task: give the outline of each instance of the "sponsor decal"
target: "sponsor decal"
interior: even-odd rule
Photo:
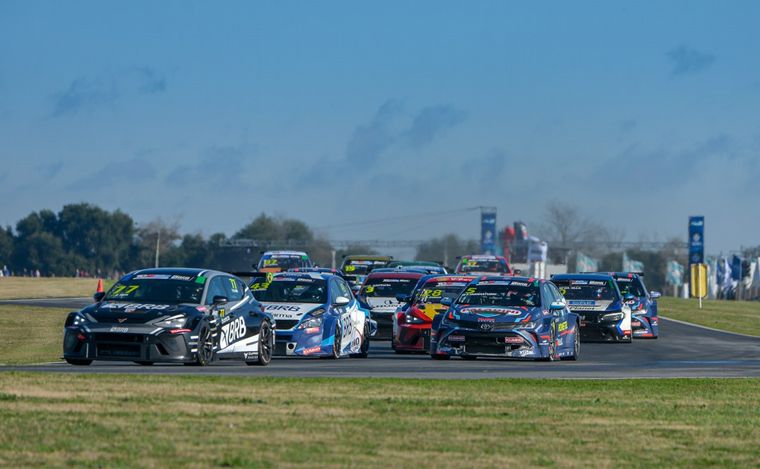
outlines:
[[[127,333],[129,329],[127,327],[114,326],[110,328],[110,332],[125,333]]]
[[[179,280],[188,281],[192,280],[192,277],[191,276],[179,275],[172,275],[170,278],[173,280]]]
[[[220,330],[220,348],[225,348],[234,342],[245,337],[247,330],[243,316],[238,318],[222,326]]]
[[[465,341],[465,337],[461,335],[450,335],[447,339],[451,342],[463,342]]]
[[[172,275],[164,274],[140,274],[133,277],[136,279],[170,279]]]
[[[567,330],[568,325],[567,321],[563,322],[558,325],[558,331],[561,332]]]
[[[305,348],[303,351],[303,355],[308,355],[320,352],[321,350],[321,346],[313,346],[315,347]]]
[[[522,338],[518,336],[507,336],[505,337],[504,338],[504,343],[509,344],[521,344],[524,342],[523,338]]]
[[[136,311],[137,310],[165,310],[173,307],[172,305],[150,304],[124,303],[106,303],[101,306],[102,309],[122,309],[127,313]]]
[[[126,318],[119,318],[118,317],[117,322],[122,323],[126,321],[128,319]]]
[[[494,327],[494,323],[492,322],[480,322],[479,326],[481,330],[485,331],[489,331],[493,329]]]
[[[265,305],[264,307],[265,311],[280,311],[297,312],[301,310],[298,306],[290,305]]]
[[[244,355],[244,359],[246,360],[258,358],[258,354],[253,352],[245,352]]]

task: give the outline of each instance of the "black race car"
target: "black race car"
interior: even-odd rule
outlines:
[[[267,365],[271,359],[274,343],[274,321],[271,315],[265,312],[244,281],[238,277],[218,271],[183,268],[159,268],[136,271],[125,275],[106,292],[95,293],[96,303],[69,314],[65,322],[63,348],[65,361],[74,365],[89,365],[93,360],[130,361],[145,365],[162,362],[205,365],[217,359],[240,359],[251,365]]]

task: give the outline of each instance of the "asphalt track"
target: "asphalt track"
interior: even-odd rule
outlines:
[[[583,343],[580,361],[540,362],[493,359],[433,361],[426,355],[397,355],[391,350],[388,341],[373,342],[368,359],[347,358],[336,360],[305,358],[275,357],[268,367],[247,366],[240,362],[220,362],[201,368],[172,365],[142,366],[130,363],[96,362],[86,367],[75,367],[62,362],[27,366],[1,367],[3,371],[14,370],[79,373],[182,374],[232,376],[323,377],[378,377],[456,379],[524,377],[531,378],[592,379],[687,377],[760,377],[760,339],[707,329],[661,318],[660,338],[656,340],[636,340],[631,344]],[[38,304],[42,301],[48,306],[74,307],[87,299],[69,300],[19,300],[13,304]]]

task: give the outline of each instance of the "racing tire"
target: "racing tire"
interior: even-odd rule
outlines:
[[[336,324],[334,339],[333,349],[331,354],[326,358],[332,359],[336,359],[340,358],[340,353],[342,345],[342,340],[341,329],[340,324]]]
[[[199,328],[196,357],[195,361],[187,363],[184,365],[195,366],[207,366],[213,359],[214,354],[213,351],[213,341],[210,326],[205,321]]]
[[[552,332],[551,338],[549,346],[549,352],[547,357],[541,357],[538,361],[552,362],[556,360],[557,358],[556,344],[556,340],[554,332]]]
[[[370,339],[369,341],[370,333],[370,329],[369,322],[365,320],[364,325],[364,329],[362,341],[359,353],[353,354],[349,356],[356,358],[367,358],[369,350],[370,344]]]
[[[259,347],[257,360],[247,361],[245,363],[250,366],[267,366],[271,361],[274,346],[273,345],[273,340],[274,336],[272,333],[272,328],[268,321],[263,321],[259,331]]]
[[[144,366],[151,366],[155,363],[151,361],[135,361],[134,363]]]
[[[452,357],[450,355],[444,354],[430,354],[430,357],[434,360],[448,360]]]
[[[563,357],[563,360],[576,361],[579,359],[580,353],[580,343],[579,330],[576,325],[576,330],[573,351],[572,355],[567,357]]]
[[[91,364],[93,360],[89,359],[74,359],[66,358],[65,361],[70,364],[72,365],[79,366],[87,366]]]

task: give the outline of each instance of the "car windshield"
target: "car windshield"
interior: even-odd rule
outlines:
[[[637,297],[645,297],[646,293],[642,284],[639,278],[618,278],[616,280],[618,287],[623,295],[630,294]]]
[[[413,303],[418,304],[432,304],[439,303],[443,297],[456,298],[464,289],[468,283],[466,282],[450,282],[433,280],[425,283],[424,286],[417,291],[414,298]]]
[[[308,257],[295,255],[266,255],[259,261],[259,269],[277,269],[283,271],[295,268],[311,267]]]
[[[617,292],[612,281],[596,280],[558,280],[554,282],[563,296],[568,300],[615,300],[617,297]]]
[[[265,302],[311,303],[316,303],[323,304],[327,302],[327,283],[324,279],[276,277],[270,282],[260,282],[252,286],[256,299]]]
[[[177,280],[169,278],[163,279],[142,279],[134,278],[129,280],[119,281],[106,293],[105,300],[116,301],[123,301],[147,303],[176,304],[187,303],[200,304],[204,288],[204,283],[199,283],[195,281]]]
[[[457,270],[459,273],[476,272],[510,273],[506,264],[498,260],[484,260],[462,259]]]
[[[342,273],[349,275],[367,275],[372,269],[384,267],[388,264],[388,261],[382,260],[369,260],[351,259],[344,262],[342,269]]]
[[[463,305],[482,306],[525,307],[535,307],[541,305],[540,292],[539,288],[534,283],[510,281],[505,282],[493,281],[485,281],[472,286],[467,287],[455,303]]]
[[[373,278],[368,278],[361,289],[360,294],[366,297],[383,297],[394,298],[398,294],[410,295],[418,279],[412,278],[391,278],[375,277]]]

